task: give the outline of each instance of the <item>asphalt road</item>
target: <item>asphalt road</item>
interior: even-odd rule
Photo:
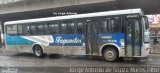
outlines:
[[[82,67],[82,70],[87,67],[100,68],[111,69],[117,68],[117,71],[111,71],[112,73],[115,72],[119,72],[124,71],[120,68],[133,68],[131,67],[138,68],[136,67],[145,68],[152,68],[157,67],[154,69],[158,69],[157,71],[147,70],[148,71],[144,70],[144,71],[140,73],[152,72],[159,73],[160,71],[160,55],[148,55],[150,56],[146,59],[138,60],[129,60],[131,59],[120,60],[116,62],[107,62],[101,57],[96,57],[80,56],[62,55],[52,54],[48,55],[47,54],[45,58],[36,58],[33,54],[29,53],[24,53],[12,54],[7,53],[3,54],[1,52],[0,57],[0,67],[3,67],[1,68],[0,69],[0,73],[20,73],[84,73],[82,72],[84,71],[80,72]],[[127,73],[127,70],[125,70],[126,73]],[[140,71],[136,72],[139,73],[139,72]],[[84,72],[87,73],[89,72]],[[95,73],[97,73],[96,71]],[[106,73],[105,71],[104,73]]]

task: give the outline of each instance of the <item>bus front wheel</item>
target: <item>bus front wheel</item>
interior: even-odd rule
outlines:
[[[41,47],[42,46],[36,45],[33,47],[33,52],[36,57],[42,58],[43,56],[43,51]]]
[[[107,47],[107,48],[103,50],[103,55],[104,59],[110,62],[115,61],[118,59],[118,52],[115,48],[111,47]]]

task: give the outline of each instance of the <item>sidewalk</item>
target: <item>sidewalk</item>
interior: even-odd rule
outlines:
[[[159,58],[160,60],[160,54],[151,54],[147,57],[152,58]]]
[[[151,54],[159,54],[160,56],[160,44],[155,44],[157,45],[151,44],[151,48],[152,46],[150,53]]]
[[[4,48],[0,48],[0,53],[3,53],[4,52]]]

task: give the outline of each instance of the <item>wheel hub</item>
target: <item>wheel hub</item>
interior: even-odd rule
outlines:
[[[35,53],[38,57],[39,55],[40,57],[41,51],[38,47],[35,52]]]
[[[114,52],[112,51],[108,51],[106,54],[107,57],[109,58],[113,58],[114,54]]]

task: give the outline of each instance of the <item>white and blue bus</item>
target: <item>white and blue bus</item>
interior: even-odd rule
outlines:
[[[149,28],[147,17],[145,17],[141,9],[127,9],[125,10],[121,10],[111,11],[101,12],[82,14],[74,15],[60,16],[43,18],[29,19],[25,20],[9,21],[4,23],[5,33],[4,33],[6,49],[7,51],[26,52],[31,52],[36,55],[34,56],[41,57],[47,53],[61,54],[80,55],[88,55],[103,56],[105,60],[110,61],[114,61],[121,57],[131,57],[136,58],[141,57],[145,57],[149,54],[150,48],[149,35],[148,26]]]

